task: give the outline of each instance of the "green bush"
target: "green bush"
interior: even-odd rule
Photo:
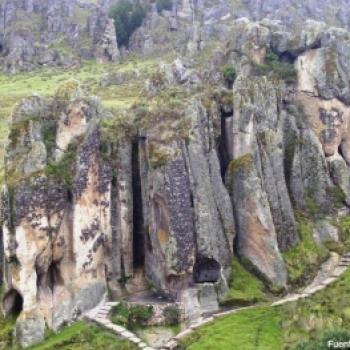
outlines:
[[[166,10],[171,11],[172,9],[173,4],[172,0],[156,0],[156,4],[157,10],[160,14],[163,10]]]
[[[289,281],[292,285],[297,286],[303,285],[313,278],[320,266],[328,257],[329,253],[326,248],[320,246],[314,241],[311,223],[304,217],[301,214],[297,213],[296,218],[298,222],[298,230],[300,242],[283,253],[283,257],[287,268]]]
[[[177,306],[174,306],[170,305],[166,307],[165,307],[163,311],[163,314],[165,318],[165,321],[166,325],[170,326],[174,326],[179,324],[181,319],[181,312]]]
[[[235,80],[236,76],[236,71],[234,67],[230,65],[228,65],[223,68],[223,74],[225,81],[225,82],[229,88],[231,88]]]
[[[133,330],[140,327],[144,327],[147,323],[148,320],[152,317],[153,313],[153,306],[147,305],[130,305],[126,303],[120,303],[112,309],[112,322],[123,326],[131,330]]]
[[[68,147],[60,161],[57,162],[53,161],[48,164],[46,170],[47,175],[53,178],[62,182],[66,185],[69,186],[72,184],[77,151],[78,145],[77,143],[71,143]]]
[[[128,0],[121,0],[118,4],[113,7],[110,12],[110,16],[114,21],[116,32],[118,44],[119,47],[128,46],[130,38],[134,31],[141,26],[144,19],[146,15],[146,11],[144,7],[143,7],[138,0],[134,3]]]
[[[293,64],[288,62],[282,62],[277,55],[270,50],[268,50],[265,57],[265,64],[254,64],[255,70],[256,75],[267,75],[271,74],[277,78],[285,81],[291,83],[295,82],[297,76],[296,71]]]

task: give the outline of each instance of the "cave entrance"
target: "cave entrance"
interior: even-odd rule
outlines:
[[[215,259],[209,258],[201,258],[195,263],[193,271],[193,278],[195,283],[205,283],[207,282],[212,283],[216,282],[219,278],[221,266],[220,265]]]
[[[143,211],[142,198],[142,192],[140,170],[139,138],[133,142],[132,147],[132,177],[133,199],[133,264],[135,269],[144,267],[145,257],[145,248],[144,225]]]
[[[9,316],[18,317],[21,312],[22,312],[23,306],[23,298],[21,294],[15,289],[13,289],[6,293],[3,299],[3,306],[5,314],[5,316]]]

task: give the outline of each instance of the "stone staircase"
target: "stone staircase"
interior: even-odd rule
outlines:
[[[109,315],[113,307],[118,305],[118,302],[106,302],[104,299],[96,308],[92,310],[85,314],[85,318],[88,320],[98,324],[103,327],[111,331],[120,337],[125,339],[137,345],[139,349],[148,350],[156,350],[149,346],[135,334],[124,327],[115,324],[109,319]]]

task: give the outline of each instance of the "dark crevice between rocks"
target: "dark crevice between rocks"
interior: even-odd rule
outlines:
[[[220,136],[218,140],[218,154],[220,166],[221,174],[223,182],[225,181],[225,176],[228,165],[230,161],[229,150],[229,141],[227,138],[228,133],[227,132],[227,124],[231,117],[231,120],[233,116],[233,112],[232,110],[228,111],[226,111],[222,109],[221,112],[221,131]]]
[[[44,292],[50,290],[53,292],[56,286],[60,285],[64,285],[64,281],[62,277],[59,265],[59,262],[51,262],[51,263],[47,271],[43,272],[39,272],[37,267],[37,282],[36,280],[37,288],[37,293]]]
[[[112,272],[113,274],[117,272],[118,260],[117,262],[118,250],[118,236],[117,232],[118,220],[117,197],[118,199],[117,178],[115,171],[113,171],[112,174],[111,184],[110,201],[111,205],[110,206],[110,216],[111,226],[112,244],[111,248],[112,264]]]
[[[221,265],[214,259],[212,258],[206,258],[202,257],[197,259],[193,269],[193,279],[195,283],[214,283],[218,281],[220,274]]]
[[[6,293],[3,299],[3,307],[5,315],[6,316],[11,316],[17,318],[20,314],[22,312],[23,306],[23,298],[21,294],[15,289],[12,289]]]
[[[70,204],[74,203],[73,202],[73,194],[71,190],[69,189],[67,189],[67,202]]]
[[[64,285],[64,281],[61,274],[60,267],[60,263],[58,262],[52,262],[48,270],[49,282],[50,289],[53,290],[55,286],[60,285]]]
[[[140,171],[139,148],[139,141],[138,139],[133,142],[132,147],[132,178],[133,200],[133,257],[134,268],[139,268],[144,266],[145,260],[145,247],[144,224],[143,212],[142,199],[142,193]]]

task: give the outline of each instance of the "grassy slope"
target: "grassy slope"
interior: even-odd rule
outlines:
[[[112,333],[93,325],[88,324],[84,322],[77,322],[72,325],[64,328],[61,332],[48,334],[45,341],[37,345],[27,348],[30,350],[54,350],[58,349],[63,350],[135,350],[138,348],[128,341],[120,339]],[[20,348],[18,344],[11,344],[13,339],[11,335],[13,328],[13,322],[0,319],[0,324],[1,328],[0,335],[0,349],[5,350],[19,350]]]
[[[264,286],[262,282],[253,275],[243,268],[243,266],[234,258],[232,265],[232,270],[229,282],[230,289],[222,303],[225,305],[233,306],[236,305],[245,305],[252,304],[257,302],[266,300],[266,296],[264,292]]]
[[[348,270],[339,281],[320,292],[310,298],[291,303],[278,307],[259,307],[247,310],[221,318],[199,329],[192,335],[184,340],[184,348],[191,350],[207,349],[214,350],[234,349],[247,350],[253,349],[266,350],[292,349],[300,342],[322,338],[324,331],[343,328],[349,329],[350,325],[350,270]]]

